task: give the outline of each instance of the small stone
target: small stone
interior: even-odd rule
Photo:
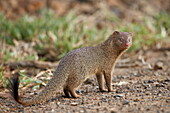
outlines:
[[[24,113],[24,110],[22,109],[17,111],[20,113]]]
[[[140,98],[136,98],[134,101],[134,102],[138,102],[142,100]]]
[[[168,80],[167,78],[166,80],[163,81],[165,82],[170,82],[169,78]]]
[[[55,103],[58,105],[60,105],[60,102]]]
[[[145,90],[150,91],[154,88],[150,87]]]
[[[75,91],[77,92],[75,93],[84,93],[84,91],[79,89]]]
[[[33,113],[36,113],[40,111],[37,110],[32,110]]]
[[[152,94],[148,91],[144,93],[147,95],[151,95]]]
[[[157,87],[166,87],[164,85],[159,83],[159,84],[154,85]]]
[[[111,108],[110,111],[110,113],[117,113],[117,110],[115,108]]]
[[[169,103],[170,103],[170,99],[167,99],[166,102]]]
[[[80,113],[84,113],[85,111],[84,110],[80,110]]]
[[[46,106],[42,105],[41,108],[46,108]]]
[[[124,100],[123,103],[123,105],[126,105],[130,103],[130,101],[128,100]]]
[[[7,112],[7,110],[3,109],[2,110],[3,112]]]
[[[34,95],[38,95],[38,92],[34,92]]]
[[[157,62],[154,66],[154,70],[163,69],[164,68],[164,64],[161,62]]]
[[[100,99],[103,101],[101,102],[107,102],[107,99],[105,98]]]
[[[101,106],[101,104],[102,103],[98,102],[98,106]]]
[[[123,91],[121,90],[116,90],[116,93],[123,93]]]
[[[118,94],[113,96],[115,97],[113,98],[121,98],[125,95]]]
[[[154,80],[145,80],[144,83],[154,83]]]
[[[79,104],[75,102],[74,102],[70,104],[72,105],[70,106],[77,106]]]

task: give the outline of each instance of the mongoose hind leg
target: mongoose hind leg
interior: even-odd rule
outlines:
[[[80,78],[75,76],[75,77],[72,78],[67,80],[67,91],[69,91],[70,95],[74,98],[76,98],[81,97],[77,94],[76,93],[76,88],[83,82],[81,78],[80,80]]]
[[[104,77],[102,73],[97,73],[96,76],[98,83],[100,92],[101,91],[102,92],[106,92],[106,89],[104,87]]]
[[[112,86],[112,77],[110,73],[105,72],[104,74],[105,82],[106,80],[106,85],[108,89],[109,92],[112,92],[113,91]]]
[[[70,88],[70,93],[73,98],[79,98],[81,96],[77,94],[76,95],[75,88],[71,89]]]
[[[63,92],[64,90],[65,97],[70,98],[71,98],[70,92],[68,88],[69,87],[64,87]]]

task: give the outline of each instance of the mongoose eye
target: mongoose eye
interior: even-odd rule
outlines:
[[[117,43],[122,43],[121,39],[117,41],[119,42]]]

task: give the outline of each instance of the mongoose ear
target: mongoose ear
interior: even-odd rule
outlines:
[[[115,31],[114,30],[113,35],[117,35],[121,33],[119,31]]]
[[[132,32],[128,33],[131,35],[129,36],[133,36]]]

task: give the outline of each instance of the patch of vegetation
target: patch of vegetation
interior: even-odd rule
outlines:
[[[33,16],[26,15],[18,20],[14,21],[6,19],[4,15],[0,13],[0,40],[5,40],[7,44],[14,44],[14,40],[20,40],[28,42],[34,41],[36,43],[35,48],[38,51],[42,51],[49,48],[55,48],[58,56],[56,57],[59,59],[65,55],[68,52],[76,48],[88,45],[96,44],[100,42],[109,36],[112,31],[111,30],[117,29],[121,31],[132,32],[134,37],[133,40],[133,44],[130,50],[137,50],[144,46],[151,45],[157,41],[166,39],[170,33],[170,21],[169,23],[170,17],[168,14],[164,13],[159,14],[152,18],[152,20],[147,19],[147,20],[144,19],[143,23],[129,23],[121,21],[120,19],[114,16],[109,16],[106,18],[110,21],[118,22],[116,28],[111,28],[106,25],[103,29],[98,29],[95,25],[90,28],[87,23],[78,19],[76,15],[72,12],[65,16],[61,17],[55,17],[54,11],[48,10],[43,10],[37,17]],[[4,56],[5,63],[7,62],[11,55],[8,51]],[[28,56],[29,57],[25,59],[33,60],[36,58],[33,56]],[[44,58],[41,59],[45,60]]]
[[[72,12],[65,16],[61,17],[55,17],[54,11],[48,10],[43,10],[37,17],[33,16],[26,15],[19,19],[14,21],[5,18],[5,16],[0,12],[0,45],[4,40],[7,45],[14,45],[14,40],[21,40],[27,42],[35,42],[35,49],[38,51],[42,51],[49,48],[55,48],[58,55],[57,58],[59,59],[65,55],[68,52],[76,48],[89,45],[94,45],[99,43],[108,37],[112,31],[115,29],[126,32],[133,32],[133,44],[129,51],[137,50],[145,46],[149,46],[157,42],[167,39],[170,34],[170,16],[165,12],[155,16],[151,19],[144,19],[142,23],[132,22],[134,23],[128,23],[121,20],[113,15],[109,14],[106,18],[110,23],[116,23],[116,28],[109,26],[105,25],[104,28],[100,29],[95,25],[91,27],[88,26],[87,22],[79,20],[78,16],[77,16]],[[27,76],[23,73],[20,73],[21,76],[20,79],[24,86],[28,85],[30,82],[34,82],[36,84],[33,89],[39,88],[43,81],[37,80]],[[7,50],[3,50],[3,55],[0,56],[3,60],[3,62],[8,62],[8,60],[12,59],[16,61],[21,60],[18,58],[23,56],[14,57],[14,53],[10,50],[6,49]],[[3,85],[3,87],[7,87],[7,83],[2,74],[2,70],[0,67],[0,81]],[[29,55],[24,58],[24,60],[33,60],[37,59],[35,55]],[[41,60],[45,61],[45,58],[41,58]]]
[[[163,36],[167,34],[168,35],[170,35],[170,20],[169,22],[170,18],[170,15],[168,13],[164,12],[160,13],[160,14],[155,16],[154,18],[156,22],[155,21],[155,26],[160,32],[161,30],[161,33]]]
[[[4,79],[3,74],[2,67],[0,65],[0,83],[2,83],[3,87],[6,88],[7,86],[7,81]]]
[[[56,48],[56,49],[58,53],[58,58],[59,58],[63,57],[66,53],[74,49],[83,46],[81,45],[86,45],[93,41],[97,43],[98,41],[102,40],[107,31],[107,28],[103,29],[99,32],[96,27],[90,28],[89,29],[87,25],[85,22],[81,22],[77,20],[76,21],[76,17],[73,13],[69,13],[68,15],[62,17],[56,18],[53,12],[52,11],[48,11],[44,10],[46,11],[42,11],[39,17],[35,17],[26,15],[23,17],[15,21],[13,21],[5,19],[4,15],[0,13],[0,26],[4,26],[0,28],[0,38],[1,40],[5,40],[7,44],[14,44],[13,40],[21,40],[26,41],[28,42],[33,41],[37,42],[35,47],[37,51],[40,51],[46,48]],[[6,55],[9,56],[9,54]]]
[[[130,47],[130,51],[135,50],[141,49],[142,47],[146,46],[150,46],[158,42],[167,40],[170,35],[170,23],[168,20],[170,20],[170,15],[168,15],[165,13],[158,15],[157,14],[154,18],[150,19],[143,19],[145,20],[141,23],[129,23],[124,25],[120,25],[119,28],[122,32],[123,31],[133,32],[133,44],[131,48]],[[169,27],[167,27],[168,25]]]
[[[20,81],[23,85],[23,87],[26,87],[28,84],[33,83],[34,84],[32,88],[32,89],[36,89],[41,87],[39,86],[43,84],[43,81],[36,79],[33,78],[26,75],[25,73],[21,72],[19,73],[21,77],[20,76]]]

